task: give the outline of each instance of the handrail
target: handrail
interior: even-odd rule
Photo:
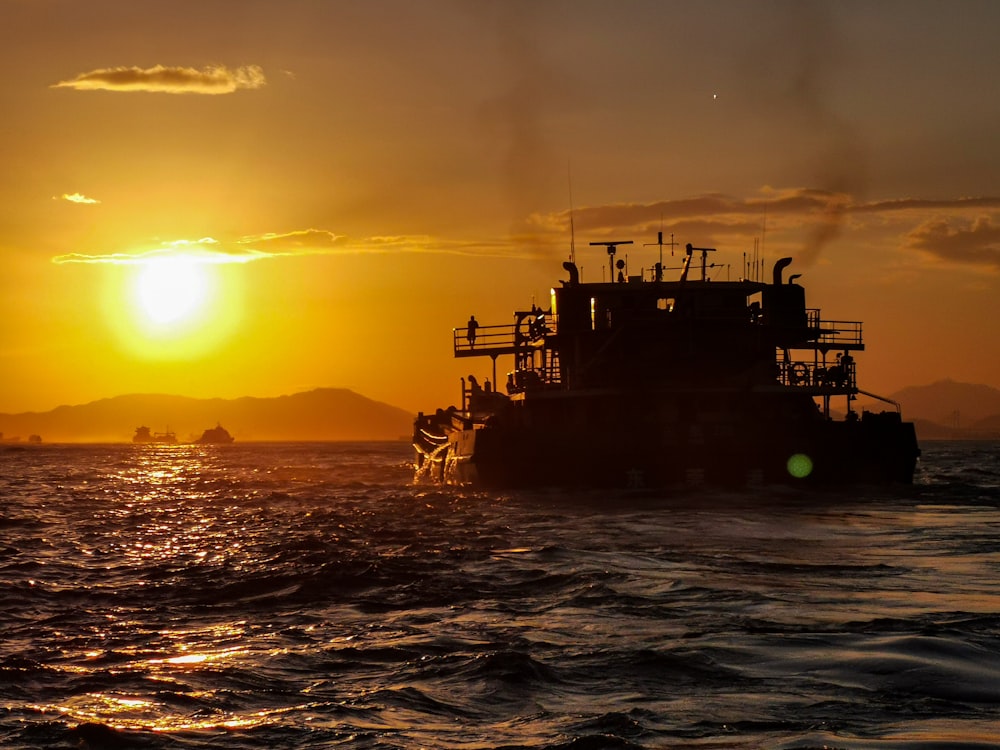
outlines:
[[[901,404],[896,401],[864,390],[858,389],[858,392],[864,395],[894,406],[896,409],[897,413],[901,414]]]
[[[820,320],[817,327],[819,334],[819,344],[831,344],[835,346],[848,344],[863,345],[862,332],[862,323],[858,321],[844,321]]]
[[[856,364],[852,361],[845,367],[839,364],[827,366],[815,362],[802,360],[777,361],[778,371],[778,381],[784,385],[795,387],[821,387],[834,389],[838,392],[851,391],[856,389]]]
[[[504,325],[479,326],[476,330],[474,337],[469,339],[469,327],[453,328],[454,351],[474,351],[479,349],[505,348],[514,346],[516,331],[516,327],[513,323]]]
[[[835,348],[839,346],[850,346],[863,347],[862,326],[862,321],[825,320],[821,318],[821,310],[817,308],[807,308],[807,325],[817,333],[817,344]]]
[[[457,327],[453,329],[453,350],[456,355],[463,354],[467,355],[476,354],[492,355],[504,353],[512,353],[519,347],[540,346],[545,336],[555,333],[556,317],[547,314],[541,324],[536,326],[526,318],[519,323],[475,327],[473,339],[469,338],[470,327]]]

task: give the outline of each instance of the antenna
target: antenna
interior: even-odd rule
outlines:
[[[663,248],[665,244],[671,246],[671,256],[674,256],[674,247],[678,244],[674,240],[674,234],[671,233],[669,243],[663,243],[663,232],[662,229],[657,233],[657,243],[644,243],[644,246],[651,246],[655,245],[659,247],[659,262],[656,264],[654,277],[656,281],[662,280],[663,262]],[[662,225],[662,215],[661,217],[661,227]]]
[[[613,282],[614,279],[614,270],[615,266],[614,257],[616,253],[618,245],[629,244],[633,244],[632,240],[626,241],[595,241],[588,243],[592,246],[606,246],[609,259],[610,277]],[[624,261],[620,269],[624,267]]]
[[[570,209],[570,223],[571,237],[570,260],[574,265],[576,264],[575,247],[574,209],[572,191],[571,166],[568,160],[567,165],[567,173]]]
[[[657,235],[657,243],[644,243],[644,246],[653,246],[655,245],[659,247],[659,262],[656,267],[656,280],[660,280],[660,273],[662,268],[663,254],[663,233],[661,229]]]
[[[760,245],[761,259],[762,266],[763,266],[764,248],[764,241],[766,234],[767,203],[765,199],[763,206],[763,210],[762,225]]]

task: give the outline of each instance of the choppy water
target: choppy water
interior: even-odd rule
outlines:
[[[811,495],[785,491],[652,497],[543,493],[489,494],[411,486],[408,445],[342,444],[195,446],[30,446],[0,449],[0,745],[6,748],[821,748],[1000,748],[1000,444],[927,443],[916,486]]]

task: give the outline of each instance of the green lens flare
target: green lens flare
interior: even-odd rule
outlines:
[[[800,479],[804,478],[810,475],[813,469],[813,462],[811,458],[804,454],[794,454],[787,460],[787,469],[789,474],[794,477]]]

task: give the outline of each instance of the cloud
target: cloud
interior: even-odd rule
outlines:
[[[994,222],[993,217],[983,216],[971,222],[945,218],[933,219],[922,224],[907,235],[908,247],[944,261],[974,265],[987,266],[1000,270],[1000,224]]]
[[[759,197],[737,198],[720,194],[712,194],[640,204],[613,204],[585,207],[548,214],[534,214],[530,223],[539,231],[566,234],[569,230],[571,215],[575,231],[602,235],[608,232],[618,234],[633,232],[647,234],[663,229],[677,233],[687,230],[699,230],[703,239],[707,234],[738,233],[746,238],[763,232],[765,228],[769,231],[782,223],[808,226],[815,222],[826,226],[831,211],[844,211],[851,205],[850,196],[830,191],[803,189],[776,190],[765,189]]]
[[[938,261],[1000,267],[1000,219],[974,218],[983,211],[1000,210],[1000,197],[988,196],[935,199],[908,198],[863,202],[846,192],[800,188],[781,189],[763,188],[757,196],[745,197],[711,194],[656,202],[588,206],[571,211],[578,247],[591,240],[631,239],[650,238],[641,244],[649,244],[662,229],[666,247],[672,234],[677,242],[674,253],[688,240],[695,244],[748,246],[755,237],[768,243],[769,251],[793,255],[797,261],[814,261],[820,248],[845,231],[862,238],[871,229],[895,231],[895,251],[915,250]],[[530,224],[555,247],[568,244],[571,216],[570,210],[532,215]]]
[[[220,242],[209,236],[195,240],[182,239],[162,242],[159,247],[134,252],[88,253],[68,253],[52,258],[52,262],[58,264],[93,264],[140,265],[168,257],[182,256],[196,261],[210,264],[247,263],[268,256],[249,249],[232,249],[224,247]]]
[[[1000,208],[1000,197],[941,199],[905,199],[860,203],[846,193],[802,188],[782,189],[765,188],[755,196],[744,198],[713,194],[653,202],[591,206],[530,216],[522,233],[491,239],[401,235],[354,237],[323,229],[314,228],[240,236],[221,241],[211,237],[166,241],[132,252],[88,253],[72,252],[51,259],[58,264],[140,264],[173,254],[212,264],[239,264],[286,257],[381,254],[428,254],[517,259],[550,259],[569,251],[571,219],[577,245],[581,248],[591,241],[633,239],[637,249],[653,244],[658,231],[664,231],[664,250],[674,241],[672,253],[682,252],[685,242],[748,251],[759,238],[762,255],[766,236],[768,254],[790,254],[798,260],[808,259],[818,233],[842,222],[830,223],[832,213],[856,218],[842,229],[863,238],[870,229],[891,233],[896,251],[918,251],[922,256],[945,262],[1000,267],[1000,219],[982,218],[975,220],[971,212]]]
[[[53,200],[62,200],[78,204],[86,204],[91,205],[98,204],[102,201],[87,197],[79,193],[67,194],[65,193],[60,196],[53,196]]]
[[[534,257],[531,248],[513,248],[509,242],[484,242],[444,239],[421,235],[375,236],[363,238],[352,238],[329,231],[309,228],[303,230],[247,236],[226,243],[209,237],[194,240],[182,239],[161,242],[158,247],[131,252],[87,253],[73,252],[53,257],[52,262],[58,264],[93,264],[138,265],[173,256],[180,256],[199,262],[211,264],[243,264],[267,259],[322,255],[427,253],[457,255],[509,257]]]
[[[996,209],[1000,208],[1000,197],[966,197],[954,199],[917,199],[909,198],[875,202],[862,204],[852,207],[851,211],[857,213],[874,212],[883,213],[912,210],[958,210],[992,208]]]
[[[763,216],[824,214],[833,208],[851,204],[849,195],[821,190],[801,189],[777,191],[767,189],[759,198],[736,198],[720,194],[709,194],[681,199],[660,201],[642,204],[613,204],[580,208],[572,211],[575,227],[586,230],[601,230],[625,227],[658,225],[661,221],[669,222],[686,219],[712,217],[756,218],[760,220]],[[570,211],[565,210],[546,217],[535,217],[536,224],[568,226]]]
[[[259,252],[267,256],[313,254],[327,253],[350,248],[350,243],[347,237],[330,231],[310,228],[282,233],[267,233],[259,235],[243,237],[236,242],[241,245],[252,245],[264,249]]]
[[[422,253],[456,255],[506,257],[535,257],[536,253],[530,246],[530,238],[521,238],[520,243],[509,240],[488,241],[449,239],[424,235],[398,235],[355,238],[313,228],[282,233],[269,233],[241,238],[236,243],[242,246],[252,246],[259,257],[281,257],[305,255]]]
[[[187,93],[202,94],[228,94],[240,89],[258,89],[267,83],[262,69],[255,65],[241,67],[231,70],[224,66],[211,66],[198,70],[194,68],[157,65],[151,68],[126,67],[104,68],[80,74],[74,78],[53,84],[51,88],[70,88],[78,90],[99,90],[132,92],[136,91],[181,94]]]

